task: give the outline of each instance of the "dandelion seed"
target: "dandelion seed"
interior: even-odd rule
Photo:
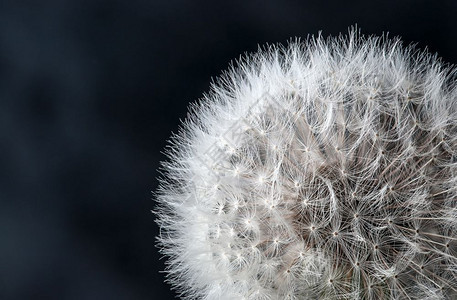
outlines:
[[[303,41],[297,40],[286,46],[269,46],[241,60],[218,80],[201,102],[191,107],[191,112],[181,131],[173,137],[168,153],[169,161],[164,163],[164,175],[157,193],[157,221],[161,229],[158,244],[167,261],[168,280],[184,299],[226,300],[231,299],[457,299],[457,99],[456,70],[441,63],[435,56],[402,46],[399,40],[360,35],[356,30],[350,30],[349,35],[325,40],[321,36]]]

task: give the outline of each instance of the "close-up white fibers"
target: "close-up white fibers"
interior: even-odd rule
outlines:
[[[168,280],[184,299],[453,299],[457,298],[457,97],[454,68],[441,62],[436,56],[410,46],[403,46],[398,38],[365,36],[352,28],[346,36],[324,38],[320,35],[303,40],[293,40],[287,46],[271,45],[260,48],[257,53],[243,56],[214,82],[209,92],[193,105],[179,132],[173,135],[166,151],[168,159],[163,165],[155,212],[160,230],[158,246],[167,260]]]

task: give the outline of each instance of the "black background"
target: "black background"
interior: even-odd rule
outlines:
[[[159,161],[166,159],[161,152],[172,131],[176,131],[187,110],[187,106],[208,90],[211,80],[243,53],[255,51],[259,44],[280,42],[286,44],[290,37],[304,37],[322,30],[324,36],[346,33],[349,26],[357,24],[365,34],[378,34],[389,31],[391,36],[401,35],[406,44],[416,41],[421,49],[427,47],[451,63],[457,63],[457,6],[451,1],[198,1],[111,0],[71,1],[44,0],[32,1],[9,0],[0,3],[0,299],[172,299],[175,295],[163,281],[163,261],[154,246],[158,230],[150,210],[154,208],[151,191],[156,189]]]

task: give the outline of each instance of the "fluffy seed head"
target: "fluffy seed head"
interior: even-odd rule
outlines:
[[[290,43],[287,47],[269,46],[241,60],[218,80],[200,102],[194,105],[180,132],[173,137],[168,151],[169,161],[164,163],[164,175],[157,193],[157,221],[161,228],[159,246],[168,259],[168,279],[187,299],[457,299],[457,94],[453,69],[445,66],[434,56],[405,47],[397,40],[362,36],[352,29],[347,37],[324,39],[320,37]]]

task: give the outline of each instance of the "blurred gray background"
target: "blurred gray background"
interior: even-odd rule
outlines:
[[[365,34],[378,34],[389,31],[391,36],[400,35],[406,43],[416,42],[419,48],[427,47],[450,63],[457,64],[457,6],[455,1],[233,1],[76,0],[60,1],[55,0],[27,1],[3,0],[0,4],[0,299],[173,299],[174,294],[164,282],[164,264],[154,246],[158,230],[150,210],[155,207],[151,192],[157,187],[157,168],[165,156],[161,153],[171,132],[177,130],[181,119],[186,118],[187,106],[208,90],[211,80],[243,53],[255,51],[259,44],[280,42],[286,44],[290,37],[302,37],[322,31],[324,36],[346,33],[349,26],[357,24]]]

